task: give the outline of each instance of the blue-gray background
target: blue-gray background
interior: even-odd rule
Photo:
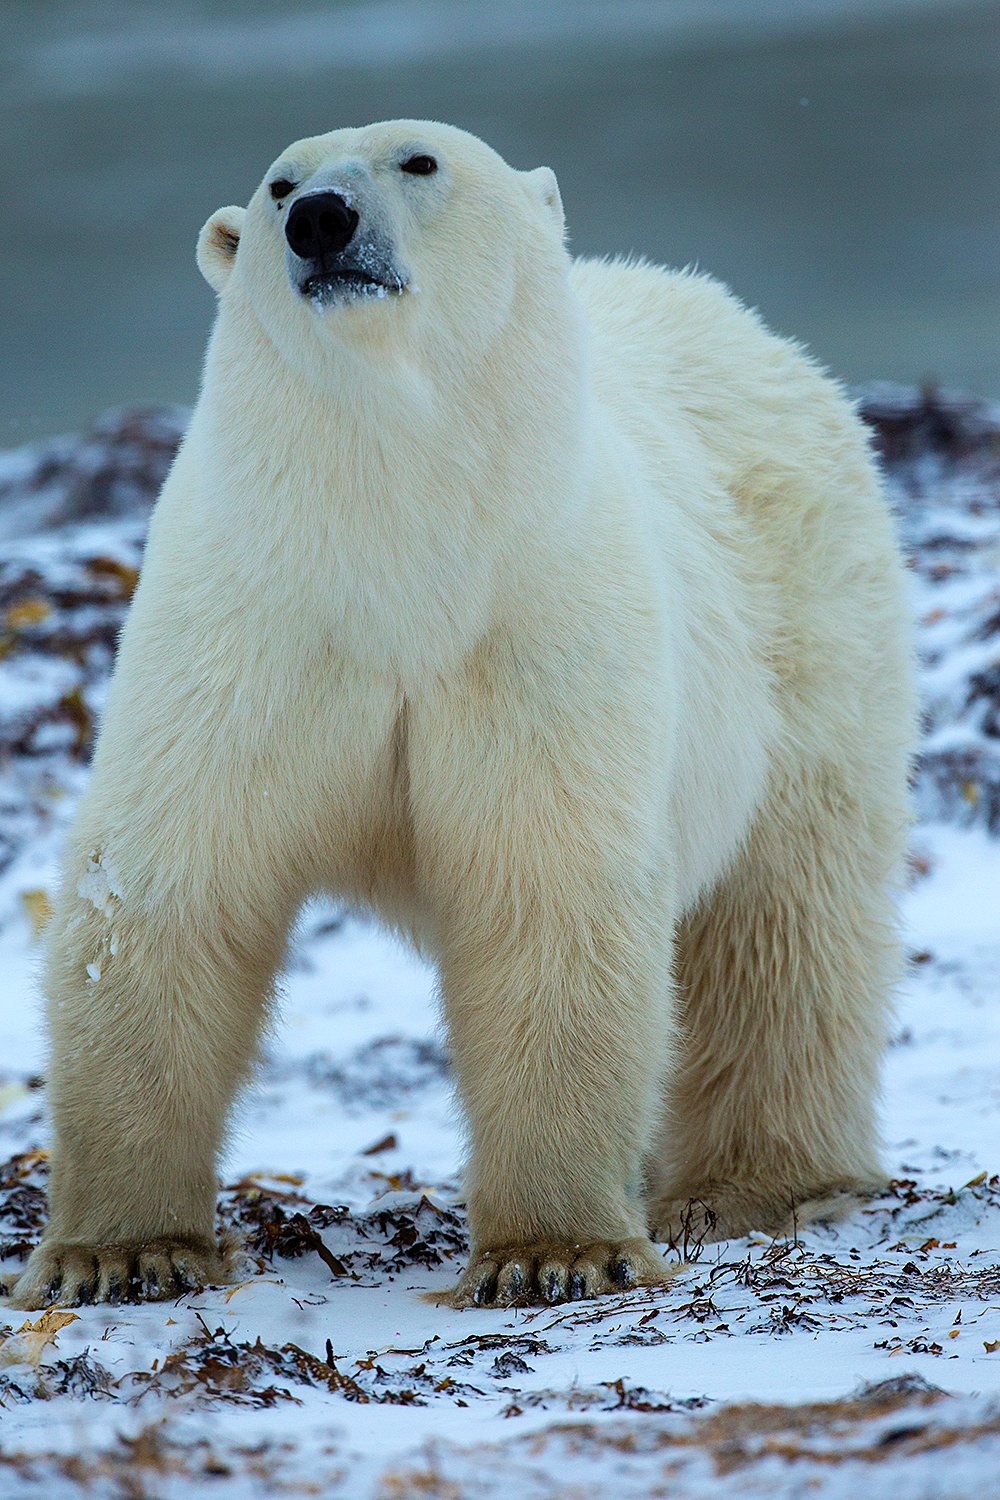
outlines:
[[[928,379],[1000,396],[1000,5],[942,0],[399,0],[315,4],[177,0],[131,4],[4,0],[0,5],[0,204],[0,447],[82,424],[111,403],[192,400],[213,303],[194,266],[193,245],[200,223],[220,204],[245,201],[267,165],[293,137],[399,115],[442,118],[480,134],[519,168],[547,163],[558,172],[576,253],[638,252],[672,264],[695,262],[723,278],[779,328],[806,341],[835,372],[852,381]]]

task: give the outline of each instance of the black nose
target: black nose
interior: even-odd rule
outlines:
[[[288,216],[285,228],[286,239],[293,252],[302,259],[317,259],[342,252],[352,238],[359,221],[359,216],[340,195],[331,191],[310,193],[294,203]]]

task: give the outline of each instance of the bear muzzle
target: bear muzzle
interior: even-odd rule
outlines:
[[[391,245],[380,235],[362,225],[360,214],[344,196],[329,189],[305,194],[294,202],[285,223],[288,271],[293,288],[321,310],[334,303],[400,294],[406,289],[407,282],[396,264]]]

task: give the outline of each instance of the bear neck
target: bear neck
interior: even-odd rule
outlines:
[[[206,499],[219,526],[240,528],[242,548],[267,558],[272,587],[280,589],[282,567],[289,564],[288,590],[317,608],[342,651],[403,680],[445,670],[470,652],[491,628],[524,610],[525,589],[537,588],[540,556],[553,566],[582,523],[588,487],[589,398],[583,325],[568,289],[563,339],[553,341],[550,318],[540,337],[530,293],[484,356],[463,368],[432,347],[415,360],[395,351],[344,350],[334,378],[320,387],[287,365],[245,303],[223,304],[212,340],[191,436],[206,456]]]

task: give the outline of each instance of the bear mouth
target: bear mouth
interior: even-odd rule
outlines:
[[[337,303],[365,300],[381,299],[402,294],[406,289],[406,282],[399,276],[376,277],[372,272],[355,267],[341,267],[333,271],[323,271],[308,275],[299,284],[299,292],[320,310]]]

